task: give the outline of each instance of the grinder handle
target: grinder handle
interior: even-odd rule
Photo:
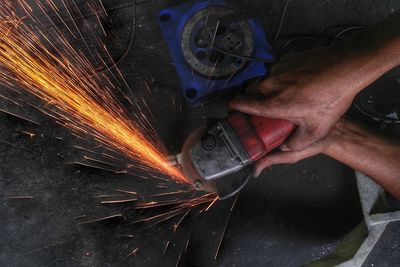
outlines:
[[[254,162],[262,158],[268,153],[284,143],[297,127],[296,125],[289,121],[284,119],[273,119],[252,115],[248,115],[238,112],[234,112],[228,116],[227,120],[235,132],[240,142],[251,158],[252,162]]]

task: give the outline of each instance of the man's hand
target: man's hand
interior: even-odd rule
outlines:
[[[264,169],[273,165],[280,164],[293,164],[299,161],[319,154],[324,153],[331,142],[331,138],[328,136],[316,142],[304,149],[299,151],[291,151],[286,149],[282,149],[282,152],[274,153],[268,155],[255,163],[253,167],[253,176],[258,177]]]
[[[250,91],[249,97],[241,97],[236,99],[231,103],[231,107],[243,112],[266,117],[287,119],[298,125],[298,129],[286,144],[287,148],[291,150],[301,150],[326,136],[331,129],[348,108],[357,92],[362,89],[359,82],[355,81],[354,75],[344,72],[343,65],[341,58],[335,55],[331,48],[323,48],[309,51],[285,57],[274,67],[269,77],[259,85],[257,95]]]
[[[350,143],[353,143],[361,146],[369,140],[361,140],[368,131],[367,129],[363,128],[357,124],[349,122],[345,119],[340,119],[334,126],[327,136],[315,142],[311,145],[302,150],[296,151],[291,151],[285,148],[283,148],[281,152],[273,153],[268,155],[254,164],[254,176],[258,177],[262,170],[273,165],[280,164],[292,164],[309,157],[319,154],[326,154],[338,160],[342,159],[344,152],[342,152],[344,140]],[[341,149],[337,147],[342,146]]]
[[[359,34],[355,38],[338,42],[328,47],[320,48],[286,56],[273,68],[269,77],[258,86],[250,88],[247,95],[236,98],[231,104],[231,108],[247,113],[271,118],[288,119],[299,127],[285,145],[284,149],[288,151],[297,152],[310,156],[317,153],[320,144],[336,123],[340,119],[350,106],[356,94],[369,85],[385,73],[400,64],[400,34],[391,34],[378,29],[385,29],[385,23],[396,24],[400,16],[395,16],[367,31]],[[275,160],[278,156],[280,161],[289,163],[294,161],[294,153],[284,153],[275,156]],[[256,174],[271,163],[271,158],[267,157],[256,164]],[[398,31],[396,25],[394,29],[395,33]]]

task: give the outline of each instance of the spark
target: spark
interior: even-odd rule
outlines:
[[[11,115],[12,116],[16,117],[23,120],[27,121],[36,125],[39,125],[39,123],[35,121],[21,116],[14,113],[12,113],[3,109],[0,109],[0,112]]]
[[[274,40],[274,44],[277,41],[281,32],[282,27],[284,23],[285,17],[286,19],[286,14],[289,6],[290,0],[286,0],[286,1],[282,15],[280,21],[277,32],[276,32]]]
[[[88,3],[88,5],[91,10],[95,15],[102,30],[104,35],[107,36],[107,32],[105,30],[103,26],[103,23],[101,21],[101,16],[104,15],[100,12],[103,10],[98,11],[96,8],[99,8],[94,5],[97,3]]]
[[[113,170],[109,168],[106,168],[98,166],[91,164],[81,162],[77,161],[73,162],[68,162],[65,164],[71,164],[78,165],[91,168],[95,169],[104,170],[115,173],[119,173],[119,174],[123,173],[123,171],[119,171]]]
[[[164,256],[167,251],[170,243],[169,239],[166,243],[163,253]]]
[[[215,198],[209,205],[205,210],[206,211],[207,211],[219,200],[219,196],[215,197]]]
[[[67,39],[59,30],[54,30],[54,36],[47,35],[36,27],[26,24],[15,12],[14,1],[8,0],[0,5],[0,82],[11,87],[17,86],[44,101],[47,106],[41,110],[53,116],[64,126],[81,135],[88,135],[101,144],[116,150],[141,164],[166,175],[181,183],[192,184],[175,166],[169,166],[165,150],[150,140],[142,128],[145,123],[130,118],[129,114],[116,98],[113,92],[117,88],[101,74],[97,76],[94,67],[81,51],[76,50]],[[55,23],[46,12],[45,4],[38,0],[37,4],[55,28]],[[32,9],[25,0],[20,0],[16,3],[25,7],[25,12]],[[51,10],[58,11],[55,6],[46,2]],[[139,114],[141,118],[145,118],[145,114]],[[55,43],[51,38],[56,39]],[[66,24],[61,18],[62,23]]]
[[[186,244],[184,250],[186,253],[190,242],[191,236],[191,231],[188,236],[188,238],[186,242]]]
[[[189,209],[180,219],[177,223],[173,225],[174,232],[174,234],[181,223],[186,217],[190,211]]]
[[[17,130],[17,131],[30,137],[31,138],[33,138],[36,134],[26,131],[21,130]]]
[[[0,140],[0,142],[10,146],[15,146],[11,143],[3,140]]]
[[[122,197],[125,195],[118,195],[112,194],[114,195],[101,195],[93,197],[95,198],[105,198],[118,197]]]
[[[147,196],[147,198],[156,197],[171,195],[180,194],[184,193],[193,192],[193,190],[178,190],[180,191],[171,192],[159,193],[159,194]]]
[[[137,192],[130,191],[118,189],[115,191],[119,192],[133,195],[137,195]]]
[[[181,251],[178,258],[177,263],[176,261],[175,267],[178,267],[181,260],[183,251]]]
[[[73,17],[73,10],[83,16],[74,0],[68,1],[62,0],[63,5],[72,21],[72,27],[58,14],[59,8],[50,0],[33,0],[45,16],[36,17],[30,4],[25,0],[3,0],[0,4],[0,83],[23,96],[33,95],[45,104],[41,107],[26,103],[56,120],[57,123],[71,130],[72,135],[83,140],[90,139],[100,145],[90,149],[79,146],[74,147],[92,156],[83,156],[85,162],[73,161],[69,163],[111,171],[117,173],[127,173],[135,167],[146,172],[146,176],[135,175],[143,179],[154,178],[191,185],[191,181],[176,167],[169,164],[165,147],[161,143],[146,115],[151,112],[143,98],[130,99],[121,88],[123,85],[134,98],[133,91],[118,68],[113,68],[114,72],[109,69],[105,72],[98,72],[99,68],[94,67],[83,51],[76,49],[58,27],[55,18],[76,39],[80,37],[88,48],[91,56],[106,66],[105,61],[110,61],[115,64],[108,50],[89,29],[90,34],[97,40],[105,58],[101,56],[99,51],[91,51]],[[190,187],[182,190],[143,196],[136,192],[118,189],[117,192],[127,194],[102,196],[116,199],[100,199],[100,204],[116,204],[131,203],[133,209],[141,211],[162,208],[163,212],[138,218],[129,224],[147,223],[148,228],[176,217],[179,221],[173,225],[174,233],[190,211],[208,211],[219,199],[216,193],[200,193]],[[101,26],[104,35],[108,35],[100,22],[108,15],[102,4],[98,6],[93,2],[88,4]],[[122,213],[93,219],[87,219],[79,224],[95,223],[118,218],[128,221]],[[117,170],[113,170],[117,163],[125,163],[115,155],[121,155],[134,163]],[[132,113],[118,100],[120,95],[130,103],[132,109],[139,111]],[[40,29],[41,23],[39,17],[46,19],[50,26],[48,33]],[[15,5],[21,6],[25,15],[17,15]],[[0,110],[4,112],[36,124],[36,122],[6,111]],[[167,180],[156,176],[153,171],[172,178]],[[140,248],[135,248],[127,256],[135,255]],[[164,184],[159,183],[156,187],[170,189]],[[54,11],[56,16],[47,15],[48,10]],[[106,149],[108,153],[96,152],[100,149]],[[150,92],[150,86],[144,81],[146,89]],[[190,241],[189,234],[185,249],[186,251]],[[87,215],[81,215],[75,219],[84,219]],[[106,165],[109,170],[94,164]],[[184,251],[180,252],[178,265]],[[175,97],[172,103],[176,109]],[[79,34],[72,32],[75,27]],[[30,18],[31,22],[27,23],[26,18]],[[109,73],[113,77],[108,77],[105,73]],[[57,136],[58,141],[64,139]],[[165,252],[169,245],[168,241]]]
[[[11,196],[13,197],[8,197],[8,199],[34,199],[34,197],[32,196]]]
[[[93,162],[102,164],[112,166],[116,166],[108,162],[96,159],[91,157],[85,156],[83,156],[84,159],[89,161],[93,161]]]
[[[114,204],[127,203],[137,201],[137,199],[125,199],[123,200],[115,200],[105,201],[101,201],[101,204]]]
[[[121,237],[130,238],[131,239],[135,237],[132,235],[118,235]]]
[[[234,200],[232,205],[229,211],[228,217],[226,219],[224,227],[220,237],[218,245],[216,251],[214,255],[214,259],[215,261],[218,257],[221,247],[223,241],[227,228],[233,210],[236,205],[237,201],[239,197],[240,193],[238,195],[237,193],[235,200]]]
[[[69,242],[75,238],[76,237],[71,237],[71,238],[64,240],[58,241],[52,244],[38,248],[29,252],[23,254],[20,256],[27,256],[36,253],[40,251],[54,247],[60,246],[68,242]]]
[[[79,224],[88,224],[92,223],[97,222],[108,220],[116,218],[122,218],[126,219],[125,218],[122,214],[114,214],[116,215],[112,215],[96,219],[90,221],[86,221]]]
[[[168,206],[167,211],[144,217],[127,224],[152,223],[146,228],[150,228],[160,223],[171,219],[183,214],[176,224],[173,225],[174,233],[178,227],[187,216],[192,209],[205,205],[210,207],[216,202],[219,197],[214,193],[209,193],[198,196],[191,195],[187,197],[183,195],[185,191],[176,191],[176,195],[172,194],[164,194],[152,195],[155,196],[173,197],[172,199],[160,200],[142,200],[138,197],[136,192],[127,191],[119,189],[115,191],[125,193],[136,196],[134,198],[126,199],[120,199],[101,201],[102,204],[113,204],[130,203],[134,204],[134,209],[138,210],[149,209],[153,209]],[[86,224],[102,221],[117,217],[121,217],[126,218],[121,214],[116,214],[118,215],[109,216],[84,222]],[[103,195],[99,197],[112,197],[112,195]],[[194,190],[188,192],[196,193]],[[145,198],[150,199],[147,195]],[[114,197],[120,197],[119,195]]]
[[[129,253],[126,257],[135,256],[136,256],[137,252],[139,249],[140,248],[135,248],[134,250]]]

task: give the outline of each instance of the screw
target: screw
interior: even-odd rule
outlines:
[[[202,148],[206,150],[206,151],[210,151],[214,149],[216,146],[216,141],[215,137],[211,135],[208,135],[204,137],[201,142]]]
[[[194,183],[194,185],[195,189],[200,190],[202,188],[203,184],[203,182],[199,180],[196,180]]]

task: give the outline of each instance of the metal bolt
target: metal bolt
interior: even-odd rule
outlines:
[[[209,43],[206,39],[205,41],[203,35],[202,37],[202,32],[201,30],[199,35],[198,35],[196,39],[196,43],[199,47],[204,48],[208,47],[209,45]]]
[[[206,150],[206,151],[210,151],[214,149],[216,146],[216,141],[215,137],[211,135],[208,135],[204,137],[201,142],[202,148]]]
[[[203,184],[203,182],[199,180],[196,180],[194,183],[194,185],[195,189],[200,190],[202,188]]]

